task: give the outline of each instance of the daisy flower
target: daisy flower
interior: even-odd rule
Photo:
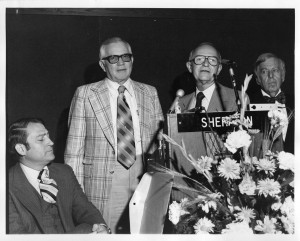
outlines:
[[[248,148],[250,146],[251,142],[251,136],[244,130],[238,130],[240,131],[233,132],[229,134],[224,144],[227,149],[231,152],[234,153],[236,152],[238,148],[244,147]]]
[[[213,161],[214,160],[210,157],[205,156],[201,156],[201,158],[198,158],[198,159],[194,165],[196,169],[197,172],[203,174],[210,171],[212,165],[211,165]]]
[[[252,221],[249,219],[253,219],[255,218],[255,214],[253,209],[245,207],[242,207],[241,211],[238,213],[236,215],[238,219],[244,221],[248,223]]]
[[[269,160],[265,158],[257,160],[255,160],[253,162],[256,167],[259,171],[263,171],[267,174],[270,174],[272,176],[275,171],[276,167],[275,168],[275,164],[273,160]]]
[[[276,223],[277,225],[277,220],[275,218],[271,218],[270,220],[269,216],[266,215],[264,218],[264,222],[260,221],[262,220],[256,220],[257,224],[254,229],[258,231],[260,231],[264,233],[272,233],[272,234],[276,233],[275,226]]]
[[[245,235],[249,234],[253,234],[253,231],[249,226],[247,222],[237,222],[235,223],[231,223],[226,225],[226,229],[224,229],[222,230],[222,234],[226,234],[230,233],[235,234],[239,233]]]
[[[195,230],[195,233],[198,234],[206,234],[210,232],[213,232],[213,227],[215,227],[216,226],[212,223],[213,222],[205,217],[200,219],[199,219],[197,223],[193,226]]]
[[[188,212],[183,209],[183,205],[185,202],[185,200],[182,201],[184,202],[179,203],[175,201],[170,205],[169,206],[169,219],[175,226],[179,221],[181,216],[185,214],[186,214],[190,213]]]
[[[218,168],[218,172],[220,176],[224,177],[226,180],[233,179],[240,179],[240,166],[235,160],[228,158],[224,158],[226,159],[222,160]]]
[[[269,195],[273,197],[277,194],[281,193],[280,192],[280,184],[272,179],[266,178],[266,179],[258,181],[257,189],[259,190],[259,193],[257,194],[261,195],[263,194],[266,198]]]
[[[241,194],[253,195],[255,194],[256,186],[255,182],[252,180],[252,176],[251,178],[247,172],[244,176],[242,181],[238,186]]]
[[[294,170],[295,156],[293,154],[286,152],[282,151],[278,154],[279,168],[280,168],[284,170],[290,170],[294,172]]]

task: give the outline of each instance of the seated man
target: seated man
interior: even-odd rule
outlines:
[[[248,93],[250,100],[251,104],[258,103],[272,103],[276,104],[278,108],[282,110],[284,114],[290,115],[294,108],[294,101],[292,97],[283,93],[280,86],[284,83],[285,77],[285,64],[283,60],[282,60],[272,53],[265,53],[260,55],[256,61],[254,68],[254,72],[256,76],[256,82],[260,87],[260,91],[253,91]],[[293,122],[293,117],[290,121],[288,128],[283,129],[282,135],[282,139],[280,139],[284,141],[284,151],[294,153],[294,133]],[[283,149],[279,147],[279,139],[274,147],[274,148],[279,151]]]
[[[55,157],[53,153],[53,143],[49,137],[49,133],[40,119],[27,118],[17,121],[10,126],[8,134],[9,148],[12,153],[18,157],[18,163],[9,170],[8,207],[8,233],[13,234],[19,233],[36,234],[75,233],[110,233],[110,230],[103,219],[101,214],[86,197],[81,188],[71,168],[67,165],[63,164],[51,163]]]

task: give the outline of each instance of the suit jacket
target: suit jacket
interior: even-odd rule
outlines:
[[[292,117],[289,122],[288,129],[286,134],[286,138],[283,144],[284,145],[283,149],[287,152],[294,153],[294,145],[295,141],[294,138],[294,134],[295,130],[294,129],[294,117]],[[267,103],[267,102],[263,96],[260,89],[259,90],[250,92],[249,94],[250,102],[251,104],[262,103]],[[287,94],[285,94],[286,100],[286,104],[287,115],[291,115],[290,114],[294,109],[294,101],[293,97]]]
[[[236,111],[238,108],[236,102],[235,93],[233,89],[224,86],[218,83],[216,83],[216,87],[211,98],[207,111],[209,112],[228,111]],[[196,106],[190,106],[192,99],[195,98],[195,92],[192,93],[187,95],[179,99],[178,103],[180,107],[183,112],[193,108]]]
[[[87,198],[83,192],[71,168],[67,165],[63,164],[51,163],[48,167],[49,169],[50,177],[56,181],[59,189],[56,202],[64,231],[67,233],[91,233],[92,225],[96,223],[105,223],[100,213]],[[41,221],[43,215],[39,198],[38,193],[32,185],[30,184],[21,168],[19,163],[18,163],[9,170],[9,193],[8,197],[9,201],[9,233],[45,233],[43,225]]]
[[[69,131],[65,153],[65,162],[72,167],[80,183],[83,187],[87,196],[102,213],[108,209],[108,202],[110,195],[112,180],[116,162],[115,151],[116,153],[112,117],[109,96],[109,92],[104,80],[98,82],[82,86],[77,89],[75,93],[71,104],[69,116]],[[139,113],[139,120],[143,153],[144,153],[144,163],[147,159],[146,156],[154,151],[153,141],[163,120],[163,116],[156,89],[152,86],[133,81],[132,83]],[[104,217],[107,220],[106,214]]]

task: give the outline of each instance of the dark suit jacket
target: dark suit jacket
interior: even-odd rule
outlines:
[[[286,138],[283,144],[284,145],[283,149],[287,152],[294,153],[294,142],[295,144],[294,135],[294,117],[292,117],[292,118],[289,122]],[[250,103],[253,104],[263,103],[267,103],[265,99],[264,99],[260,89],[257,91],[253,91],[250,93],[248,93],[250,99]],[[286,98],[286,104],[287,114],[290,115],[290,114],[294,109],[294,98],[291,96],[287,94],[285,94]]]
[[[218,83],[216,83],[216,87],[211,98],[207,111],[209,112],[228,111],[235,111],[238,109],[237,107],[235,95],[234,90],[230,88],[224,86]],[[195,95],[195,92],[192,93],[187,95],[179,99],[178,103],[180,107],[182,112],[183,112],[192,108],[195,108],[190,106],[190,104],[192,100]]]
[[[52,163],[48,166],[50,174],[50,177],[56,181],[59,189],[57,196],[57,205],[60,218],[64,229],[66,233],[91,233],[92,225],[96,223],[105,223],[99,211],[88,200],[81,188],[71,168],[67,165],[63,164]],[[19,163],[18,163],[9,170],[9,223],[9,233],[45,233],[41,222],[42,214],[41,206],[38,193],[31,184],[30,184],[22,170]]]

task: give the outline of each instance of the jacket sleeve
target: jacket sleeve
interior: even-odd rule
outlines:
[[[85,114],[84,101],[85,103],[85,96],[86,90],[78,88],[75,93],[72,100],[69,113],[68,125],[69,127],[68,138],[67,136],[66,146],[64,158],[65,158],[65,163],[72,167],[77,178],[79,183],[84,191],[83,180],[83,159],[85,154],[84,151],[86,131]]]

